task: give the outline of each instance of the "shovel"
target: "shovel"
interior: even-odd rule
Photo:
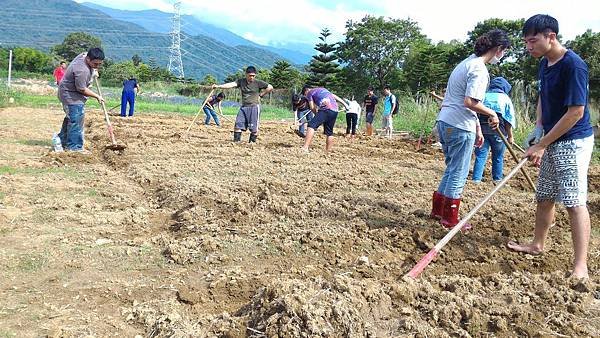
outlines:
[[[121,145],[117,144],[112,126],[110,122],[108,112],[105,105],[104,101],[101,101],[100,103],[103,110],[105,116],[105,120],[107,127],[109,135],[111,139],[112,144],[106,146],[105,149],[108,149],[116,151],[122,151],[127,148],[125,145]],[[94,80],[99,96],[103,97],[97,76],[94,76]]]

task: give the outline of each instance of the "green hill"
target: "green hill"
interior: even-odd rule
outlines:
[[[168,34],[150,32],[137,25],[124,21],[116,20],[101,12],[68,0],[1,0],[0,5],[4,8],[0,12],[0,47],[25,46],[47,51],[53,46],[60,43],[68,33],[81,31],[100,37],[106,56],[116,61],[129,59],[136,53],[144,60],[154,58],[159,66],[167,67],[171,40]],[[284,58],[274,53],[253,46],[231,47],[213,39],[203,36],[186,36],[182,37],[181,46],[186,77],[200,79],[209,73],[221,80],[228,75],[250,64],[260,67],[271,67],[274,62]]]

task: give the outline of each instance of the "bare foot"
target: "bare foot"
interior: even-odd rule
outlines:
[[[570,277],[571,278],[579,280],[584,279],[582,280],[586,280],[589,279],[589,275],[588,272],[587,267],[583,267],[585,268],[578,269],[574,269]]]
[[[507,247],[512,250],[518,252],[534,255],[539,255],[544,251],[541,249],[537,246],[530,243],[528,244],[518,244],[518,243],[514,241],[510,241],[507,243]]]

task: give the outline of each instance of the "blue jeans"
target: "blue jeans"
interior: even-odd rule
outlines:
[[[492,159],[492,179],[497,182],[503,178],[503,160],[504,158],[505,146],[501,138],[495,134],[484,134],[484,143],[481,148],[475,148],[475,159],[472,177],[473,181],[481,181],[487,160],[489,150],[491,147]]]
[[[299,131],[303,134],[305,134],[305,123],[309,122],[314,116],[314,113],[310,110],[305,110],[303,111],[297,111],[297,114],[296,119],[299,120]]]
[[[129,104],[129,116],[133,116],[134,112],[135,100],[135,92],[128,91],[124,91],[122,92],[121,105],[121,117],[125,117],[126,116],[127,104]]]
[[[65,109],[66,115],[63,121],[61,129],[58,135],[65,150],[77,151],[83,149],[84,134],[84,121],[85,113],[83,104],[78,104],[74,105],[67,105]]]
[[[217,113],[213,110],[207,107],[204,107],[203,110],[206,116],[205,123],[205,125],[209,125],[211,117],[214,119],[216,125],[219,126],[220,124],[219,119]]]
[[[446,168],[443,176],[438,188],[437,192],[447,197],[455,199],[460,198],[468,175],[470,165],[470,161],[475,141],[475,133],[456,128],[442,121],[438,121],[437,126],[440,140],[445,157]]]

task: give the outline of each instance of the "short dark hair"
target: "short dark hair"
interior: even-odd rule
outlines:
[[[373,91],[374,89],[375,88],[371,85],[369,85],[367,89],[369,90],[367,91]]]
[[[87,57],[91,60],[103,60],[105,59],[105,55],[102,49],[96,47],[94,48],[90,48],[87,53]]]
[[[523,37],[531,35],[537,35],[538,33],[542,33],[546,34],[552,32],[558,34],[559,32],[559,26],[558,22],[554,17],[547,15],[542,14],[538,14],[531,17],[525,22],[523,27],[522,32]]]
[[[219,92],[216,97],[219,98],[224,99],[225,97],[224,93],[223,92]]]
[[[505,31],[498,29],[493,29],[484,34],[477,39],[475,43],[474,49],[476,56],[482,56],[490,50],[497,47],[502,47],[502,49],[506,49],[510,47],[511,44],[507,34]]]
[[[66,61],[61,61],[60,64],[66,64]]]
[[[390,90],[391,90],[391,87],[389,85],[385,85],[384,87],[384,91],[385,89]]]
[[[300,101],[301,100],[301,96],[299,94],[295,94],[295,92],[292,96],[292,102],[294,102],[295,103]]]
[[[246,74],[251,73],[252,73],[256,74],[257,72],[256,68],[253,66],[248,66],[245,71]]]
[[[302,96],[303,95],[306,95],[307,91],[311,89],[313,87],[311,86],[307,84],[308,85],[304,85],[301,91]]]

